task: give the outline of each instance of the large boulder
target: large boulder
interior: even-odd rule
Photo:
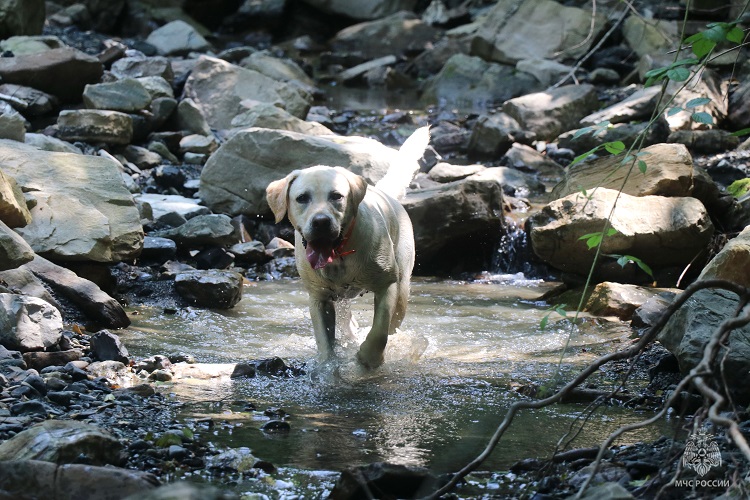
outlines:
[[[599,107],[599,101],[595,87],[589,84],[569,85],[537,93],[531,93],[506,101],[503,105],[503,111],[518,121],[524,129],[535,133],[538,139],[553,140],[561,133],[578,127],[580,120]]]
[[[621,189],[625,193],[632,196],[642,196],[653,195],[675,197],[692,196],[702,201],[709,211],[715,214],[714,208],[719,204],[720,193],[712,179],[701,169],[693,165],[692,156],[683,144],[656,144],[643,149],[638,159],[646,163],[645,173],[637,166],[630,172],[630,163],[622,164],[622,156],[604,157],[590,162],[580,163],[569,168],[563,180],[552,189],[552,197],[559,198],[600,187],[611,189]]]
[[[631,15],[624,21],[622,29],[622,33],[627,43],[640,58],[647,55],[654,56],[660,56],[667,53],[670,49],[674,48],[675,41],[679,39],[679,29],[678,24],[674,21],[651,19],[647,19],[639,15]]]
[[[66,464],[62,465],[38,460],[14,460],[0,462],[0,490],[8,495],[3,498],[29,498],[28,493],[33,492],[33,498],[39,498],[65,500],[90,498],[105,499],[120,499],[136,494],[134,498],[143,499],[147,493],[159,484],[155,476],[149,473],[113,467],[94,466],[85,464]]]
[[[383,177],[392,163],[398,160],[398,152],[374,140],[360,137],[313,136],[287,131],[258,128],[240,130],[221,146],[209,159],[201,173],[200,197],[213,211],[234,215],[242,214],[253,215],[270,215],[265,193],[266,188],[270,182],[283,178],[293,170],[317,165],[344,166],[356,174],[363,175],[372,185]]]
[[[12,228],[24,226],[31,222],[31,215],[26,205],[26,201],[20,188],[14,179],[8,176],[0,169],[0,220],[8,226]]]
[[[708,263],[699,276],[698,280],[717,279],[723,279],[731,281],[743,286],[750,287],[750,226],[748,226],[737,236],[728,242],[716,256]]]
[[[2,0],[0,3],[0,39],[5,39],[13,36],[24,35],[40,35],[44,26],[45,18],[45,0]]]
[[[33,220],[30,224],[17,230],[37,253],[63,260],[91,260],[101,262],[116,262],[135,258],[142,248],[143,232],[138,211],[131,195],[125,186],[117,162],[103,157],[42,151],[28,145],[0,139],[0,162],[5,172],[13,177],[36,205],[31,211]]]
[[[366,20],[377,19],[404,10],[413,10],[417,3],[417,0],[303,0],[308,4],[330,14],[334,14],[346,16],[356,19]]]
[[[63,47],[27,55],[0,58],[0,76],[4,83],[10,83],[32,87],[56,96],[66,102],[76,102],[80,100],[85,85],[99,82],[103,73],[103,64],[95,57],[70,47]]]
[[[618,232],[604,238],[601,252],[606,255],[629,255],[637,257],[653,268],[660,268],[687,265],[699,254],[706,250],[713,236],[714,228],[703,205],[699,200],[689,197],[670,198],[661,196],[646,196],[636,197],[610,189],[599,188],[585,196],[579,192],[551,202],[527,220],[532,249],[539,258],[560,270],[585,275],[593,264],[595,252],[587,250],[586,242],[579,239],[585,235],[601,232],[616,200],[617,205],[610,219],[610,226]],[[602,259],[597,266],[597,278],[616,281],[623,278],[614,259]]]
[[[402,11],[381,19],[349,26],[336,34],[330,42],[333,51],[347,53],[357,53],[368,59],[372,59],[390,55],[398,56],[407,53],[421,52],[428,46],[437,40],[440,30],[428,25],[411,12]]]
[[[113,298],[103,291],[93,282],[78,276],[74,272],[48,261],[37,255],[33,260],[23,266],[30,271],[59,294],[65,297],[78,307],[88,316],[98,324],[108,328],[124,328],[130,324],[130,320],[121,305]]]
[[[118,440],[110,433],[94,425],[74,421],[48,420],[35,425],[19,433],[12,438],[0,444],[0,460],[38,460],[60,464],[73,462],[85,457],[90,465],[119,464],[123,458],[119,455],[123,447]]]
[[[0,219],[0,271],[14,269],[34,259],[34,252],[27,242],[20,236],[6,225]]]
[[[599,14],[594,15],[591,11],[573,7],[567,7],[551,0],[539,0],[531,2],[519,2],[515,0],[499,0],[481,23],[472,41],[471,49],[472,53],[485,59],[514,65],[521,60],[530,59],[554,59],[561,52],[565,58],[575,59],[586,53],[597,38],[598,34],[606,24],[606,18]],[[593,33],[591,32],[593,15]]]
[[[422,272],[473,270],[482,269],[490,260],[496,243],[504,228],[503,207],[503,187],[491,174],[483,177],[481,173],[469,178],[441,185],[437,187],[408,192],[402,203],[413,223],[418,269]]]
[[[34,297],[5,293],[0,293],[0,343],[7,348],[24,352],[46,350],[58,344],[62,337],[62,318],[60,312],[46,301]]]
[[[693,295],[680,309],[673,314],[658,336],[660,342],[677,357],[681,372],[686,373],[701,361],[705,347],[722,322],[736,315],[739,304],[737,296],[724,290],[700,290]],[[729,335],[728,342],[722,344],[715,359],[720,360],[721,374],[714,372],[720,385],[726,384],[738,404],[750,403],[750,387],[747,383],[747,378],[750,371],[750,326],[746,325],[735,330]]]
[[[192,304],[201,307],[227,309],[234,307],[242,298],[243,280],[242,275],[234,271],[212,270],[202,270],[200,271],[192,271],[178,274],[175,278],[175,288],[179,295]]]
[[[440,71],[426,83],[421,99],[424,103],[437,104],[444,106],[485,107],[496,105],[512,98],[536,91],[542,88],[536,79],[525,73],[519,73],[511,66],[488,62],[479,57],[470,56],[463,54],[456,54],[448,59]]]
[[[256,71],[240,67],[219,59],[206,56],[202,56],[195,65],[185,84],[184,97],[191,98],[202,111],[212,129],[232,129],[232,120],[243,110],[242,101],[247,99],[274,104],[281,107],[296,117],[305,119],[312,100],[311,95],[296,86],[273,79]]]

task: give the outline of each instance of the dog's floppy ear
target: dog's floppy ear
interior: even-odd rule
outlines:
[[[275,222],[278,223],[284,219],[288,208],[288,191],[291,184],[300,172],[296,169],[284,178],[270,183],[266,189],[267,201],[275,217]]]
[[[342,167],[335,167],[335,169],[344,175],[348,180],[350,187],[350,201],[353,207],[357,207],[361,203],[365,196],[368,184],[362,176],[355,174],[348,170]]]

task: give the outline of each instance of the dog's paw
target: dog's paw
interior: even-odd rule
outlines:
[[[374,355],[360,348],[356,356],[358,362],[365,368],[369,370],[372,370],[382,365],[384,361],[384,357],[382,352]]]

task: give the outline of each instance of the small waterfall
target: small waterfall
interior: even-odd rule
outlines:
[[[528,235],[520,223],[514,220],[506,219],[506,227],[498,242],[491,263],[490,272],[494,274],[516,274],[521,273],[527,278],[549,278],[549,270],[533,255]]]

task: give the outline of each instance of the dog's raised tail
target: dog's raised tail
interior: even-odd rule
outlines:
[[[398,152],[398,157],[391,165],[387,173],[381,180],[377,182],[376,187],[398,200],[402,199],[405,195],[406,189],[420,169],[419,160],[422,158],[430,140],[429,125],[418,129],[408,138],[400,148]]]

